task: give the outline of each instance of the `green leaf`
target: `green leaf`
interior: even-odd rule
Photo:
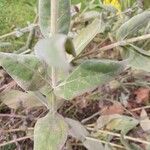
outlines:
[[[89,135],[89,133],[83,125],[78,121],[68,118],[65,119],[67,123],[69,126],[69,131],[70,135],[78,140],[83,141],[85,140],[85,137]]]
[[[39,100],[30,93],[26,93],[21,91],[15,90],[8,90],[10,91],[1,92],[0,95],[0,101],[9,107],[13,109],[16,109],[20,107],[28,108],[39,107],[37,106],[42,106],[44,105],[40,102],[39,101]]]
[[[139,121],[131,117],[120,115],[116,114],[114,115],[105,115],[98,118],[97,123],[97,128],[101,128],[105,126],[107,128],[105,129],[112,130],[121,131],[121,132],[123,135],[126,134],[132,129],[139,124]]]
[[[145,71],[150,72],[150,57],[143,55],[138,52],[135,51],[131,49],[129,49],[129,50],[125,52],[126,57],[130,57],[132,59],[129,59],[128,65],[132,67],[133,69],[137,69]]]
[[[70,40],[66,35],[59,34],[52,37],[39,40],[34,49],[35,49],[35,52],[36,56],[50,66],[52,66],[58,69],[59,68],[66,70],[68,70],[70,66],[68,61],[66,57],[66,52],[64,51],[68,51],[70,52],[72,48],[73,50],[73,45]]]
[[[132,17],[131,19],[127,21],[122,25],[121,26],[118,30],[116,34],[116,38],[119,40],[122,40],[126,38],[126,37],[130,35],[133,36],[134,32],[135,33],[140,29],[147,25],[150,19],[150,11],[146,11],[142,13]]]
[[[98,20],[99,19],[95,19],[92,23],[82,30],[80,32],[73,40],[74,45],[76,52],[77,55],[79,55],[84,49],[93,39],[98,33],[103,33],[105,29],[105,25],[102,19]]]
[[[58,114],[52,114],[48,113],[46,116],[38,120],[35,126],[34,131],[34,150],[61,150],[61,149],[65,143],[67,139],[68,133],[68,127],[63,117]]]
[[[94,59],[92,60],[88,60],[83,63],[72,72],[66,79],[66,80],[56,87],[55,92],[61,97],[68,100],[73,98],[77,96],[77,95],[81,95],[83,93],[100,85],[104,84],[109,81],[111,80],[117,75],[124,69],[124,64],[117,61],[105,60],[98,60]]]
[[[19,86],[25,90],[28,90],[33,91],[37,90],[42,87],[45,83],[45,79],[44,79],[46,72],[45,74],[45,69],[44,69],[42,64],[41,63],[35,56],[31,55],[20,55],[8,53],[4,53],[0,52],[0,64],[13,79],[17,82]]]
[[[70,14],[70,0],[58,0],[58,20],[57,18],[58,22],[58,32],[61,33],[67,34],[69,30],[70,26],[71,15]],[[39,23],[41,31],[44,36],[45,37],[49,37],[50,33],[50,29],[51,13],[51,7],[50,0],[39,0]]]

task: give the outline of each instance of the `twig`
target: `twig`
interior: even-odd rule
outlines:
[[[137,108],[129,110],[133,112],[138,111],[144,109],[150,109],[150,104],[149,106],[137,107],[139,108]]]
[[[132,38],[125,40],[119,41],[115,43],[105,46],[101,48],[100,49],[93,52],[94,51],[90,52],[87,52],[89,53],[83,54],[83,55],[76,58],[74,59],[79,59],[86,56],[90,55],[94,53],[98,53],[97,54],[103,51],[106,51],[114,48],[120,46],[125,46],[130,44],[131,43],[137,42],[138,41],[145,40],[150,38],[150,34],[146,34],[144,35]]]
[[[17,142],[28,139],[34,137],[32,136],[24,136],[26,137],[17,138],[19,139],[11,140],[11,141],[0,144],[0,147],[6,146],[7,145],[12,144],[16,142]]]
[[[95,113],[89,117],[82,120],[81,123],[83,123],[83,124],[95,117],[99,115],[100,115],[101,112],[99,111]]]
[[[14,115],[8,114],[0,114],[0,117],[8,117],[19,118],[24,119],[28,118],[28,117],[20,115],[16,115],[12,114]]]
[[[124,138],[125,139],[136,142],[148,145],[150,145],[150,142],[143,140],[139,138],[135,138],[128,136],[123,136]],[[105,134],[107,134],[118,137],[120,138],[121,136],[121,134],[116,133],[108,131],[104,130],[106,131],[102,130],[98,130],[97,132]],[[95,131],[95,129],[87,127],[87,129],[91,131]]]
[[[2,35],[1,37],[0,35],[0,40],[7,37],[12,36],[16,36],[17,32],[24,33],[31,31],[32,29],[38,26],[38,24],[32,24],[24,28],[17,30],[19,31],[15,31]]]
[[[16,132],[23,131],[34,130],[34,128],[23,128],[25,129],[21,128],[17,128],[17,129],[3,130],[0,130],[0,133],[5,133]]]

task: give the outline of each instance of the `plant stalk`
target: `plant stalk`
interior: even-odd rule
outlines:
[[[51,27],[50,31],[51,29],[51,34],[52,36],[56,34],[57,34],[58,31],[57,30],[58,25],[57,25],[58,11],[58,0],[51,0]]]
[[[58,27],[57,21],[58,15],[58,0],[50,0],[51,2],[51,18],[50,23],[51,21],[51,26],[50,30],[51,36],[55,36],[53,35],[57,34],[58,30],[57,26]],[[52,86],[54,89],[57,83],[57,72],[55,68],[53,66],[52,68],[51,78],[52,82]],[[53,93],[52,95],[52,101],[51,99],[52,103],[51,106],[52,106],[51,110],[53,114],[55,111],[55,109],[54,111],[56,97]]]

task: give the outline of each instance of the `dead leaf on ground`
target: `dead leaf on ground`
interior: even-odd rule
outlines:
[[[140,122],[136,119],[132,117],[127,116],[123,115],[113,114],[111,115],[104,115],[99,117],[97,121],[96,128],[96,129],[100,129],[105,127],[108,130],[112,131],[116,130],[117,131],[121,131],[122,134],[126,134],[131,130],[136,127],[139,123]]]
[[[122,115],[124,113],[124,109],[122,105],[119,103],[115,103],[111,106],[107,106],[103,108],[101,112],[102,112],[102,115],[107,115],[118,114]]]
[[[145,103],[149,101],[150,93],[150,89],[148,88],[141,88],[137,89],[134,93],[136,96],[136,102],[139,103]]]
[[[140,124],[140,125],[144,131],[150,131],[150,120],[148,116],[146,111],[145,110],[144,108],[141,112],[140,119],[141,117]]]
[[[10,108],[14,109],[18,109],[20,107],[28,108],[32,108],[36,107],[43,106],[43,105],[37,98],[32,95],[33,94],[29,92],[27,93],[17,90],[9,90],[11,91],[1,92],[0,95],[0,101],[6,105]]]

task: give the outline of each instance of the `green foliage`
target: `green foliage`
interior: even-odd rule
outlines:
[[[7,0],[1,0],[0,3],[0,13],[1,11],[0,20],[0,35],[2,35],[6,33],[11,32],[11,31],[13,27],[17,27],[21,26],[22,27],[26,25],[27,23],[27,21],[31,21],[33,20],[35,16],[34,7],[36,3],[36,0],[20,0],[22,1],[14,0],[5,1]],[[30,6],[31,5],[33,6]]]
[[[150,11],[145,11],[142,13],[137,15],[132,17],[132,18],[127,21],[122,25],[121,26],[118,30],[116,36],[118,40],[122,40],[126,38],[130,35],[131,36],[132,34],[132,36],[140,29],[147,25],[150,19]]]
[[[101,20],[95,19],[92,23],[82,30],[80,32],[73,40],[74,45],[76,52],[77,55],[79,55],[84,49],[93,39],[98,33],[103,33],[105,30],[105,25],[102,19]]]
[[[60,101],[63,103],[62,99],[71,100],[84,93],[108,82],[115,78],[118,75],[125,69],[127,65],[135,69],[140,69],[149,72],[150,68],[150,54],[141,48],[142,42],[131,44],[126,43],[128,45],[115,50],[121,49],[126,56],[122,62],[105,59],[92,59],[82,59],[82,55],[85,49],[98,34],[98,38],[107,39],[103,46],[116,40],[123,40],[134,35],[140,35],[149,32],[148,24],[150,17],[150,13],[148,10],[138,14],[140,12],[137,6],[135,6],[135,10],[132,10],[131,14],[119,12],[117,15],[115,11],[106,10],[99,1],[82,1],[84,6],[81,10],[81,16],[76,14],[73,18],[76,24],[88,23],[88,25],[81,30],[82,24],[79,28],[79,32],[77,26],[77,35],[72,39],[67,36],[70,26],[70,20],[71,16],[70,11],[70,0],[58,0],[58,11],[58,34],[51,36],[50,34],[51,30],[51,5],[50,0],[39,0],[39,23],[41,31],[44,37],[38,41],[34,49],[36,57],[34,54],[28,54],[24,55],[20,54],[0,53],[0,64],[26,92],[16,91],[11,91],[7,93],[3,93],[0,95],[4,103],[10,107],[16,109],[20,101],[19,97],[22,97],[22,101],[25,105],[25,107],[39,106],[37,99],[41,101],[46,105],[50,112],[44,117],[38,120],[35,126],[34,135],[34,150],[61,150],[66,141],[68,134],[81,141],[86,148],[90,150],[109,149],[108,147],[104,147],[100,141],[91,137],[91,134],[87,130],[80,122],[67,118],[65,119],[56,112]],[[101,116],[97,121],[97,129],[104,128],[113,131],[113,130],[126,134],[140,123],[138,120],[128,116],[120,115],[111,115],[107,116]],[[53,73],[50,68],[53,68],[58,76],[55,87],[50,86],[53,82],[53,77],[49,75]],[[121,6],[125,9],[129,7],[131,1],[127,1]],[[96,52],[102,50],[113,49],[112,45],[99,50],[99,44]],[[78,66],[73,66],[72,61],[80,59]],[[0,47],[9,46],[9,44],[0,42]],[[68,59],[67,53],[73,55],[75,58]],[[60,68],[64,75],[57,74],[57,69],[60,73]],[[126,141],[121,142],[127,147],[129,147]],[[147,26],[147,32],[142,28]],[[86,18],[86,14],[93,17]],[[72,1],[75,3],[82,2],[80,1]],[[86,13],[86,10],[91,10],[91,12]],[[94,9],[94,17],[91,15]],[[98,39],[97,43],[103,41]],[[121,22],[117,22],[121,17]],[[83,19],[81,22],[77,19]],[[58,77],[63,76],[63,79]],[[17,101],[12,104],[12,102]]]
[[[94,59],[92,60],[88,60],[83,63],[72,72],[61,84],[57,87],[55,92],[63,98],[69,100],[70,100],[78,95],[80,95],[85,92],[95,87],[103,84],[111,80],[122,71],[123,71],[124,67],[124,64],[116,61],[104,60],[98,60]]]
[[[0,56],[0,64],[7,72],[22,88],[26,90],[30,90],[32,91],[37,90],[42,87],[45,83],[44,76],[45,78],[45,71],[41,63],[35,56],[31,55],[19,55],[15,54],[3,53],[1,51]]]
[[[32,23],[36,15],[35,11],[36,5],[36,0],[8,0],[10,1],[4,0],[0,0],[0,35],[6,34],[15,30],[16,29],[26,27],[29,22]],[[12,52],[19,49],[20,47],[24,46],[24,45],[26,41],[27,36],[25,33],[25,35],[19,38],[13,37],[12,36],[7,38],[6,37],[6,41],[10,42],[12,44],[8,47],[0,48],[0,51],[11,52]]]
[[[130,57],[131,58],[128,63],[128,65],[132,67],[134,69],[142,70],[148,72],[150,71],[150,56],[146,56],[142,54],[141,54],[138,52],[133,50],[133,48],[129,48],[128,52],[127,50],[126,53],[127,57]]]
[[[34,150],[60,150],[63,146],[65,143],[67,139],[68,131],[68,127],[63,118],[63,117],[58,114],[54,114],[48,113],[45,117],[38,120],[35,126],[34,133]]]
[[[49,37],[50,33],[51,25],[50,27],[51,17],[51,7],[50,0],[39,0],[39,20],[40,28],[42,33],[45,37]],[[69,32],[70,26],[70,0],[59,0],[58,3],[59,3],[58,12],[58,32],[61,33],[67,34]]]

